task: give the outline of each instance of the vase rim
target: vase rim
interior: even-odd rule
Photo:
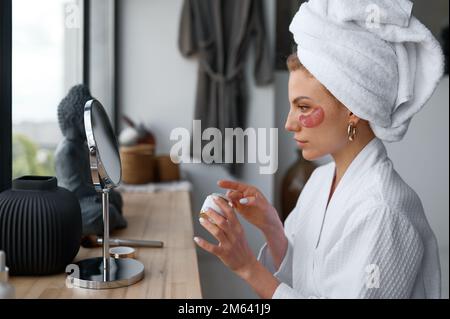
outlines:
[[[17,178],[12,181],[12,190],[37,190],[39,191],[52,190],[57,188],[57,178],[50,176],[35,176],[27,175],[29,176],[24,176]]]

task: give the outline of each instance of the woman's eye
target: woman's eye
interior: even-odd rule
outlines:
[[[300,110],[304,112],[308,111],[310,109],[309,106],[301,105],[299,105]]]

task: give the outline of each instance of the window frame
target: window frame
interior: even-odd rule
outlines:
[[[85,0],[85,17],[88,25],[84,28],[85,34],[85,56],[89,57],[87,62],[85,77],[85,81],[90,88],[92,94],[100,99],[111,118],[111,122],[114,132],[118,135],[119,119],[119,112],[117,107],[118,101],[117,77],[118,71],[118,0],[104,0],[98,1]],[[105,65],[97,64],[99,57],[103,60],[109,61]],[[95,15],[100,12],[106,15],[102,18],[98,19]],[[99,40],[98,34],[103,34],[103,31],[107,35]]]
[[[0,3],[0,192],[10,188],[12,176],[12,0],[2,0]]]

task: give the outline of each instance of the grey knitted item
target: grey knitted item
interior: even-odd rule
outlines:
[[[97,193],[93,185],[90,170],[89,156],[84,127],[84,107],[87,101],[92,99],[89,89],[83,85],[77,85],[70,90],[68,94],[61,102],[58,107],[58,118],[60,128],[65,138],[60,143],[56,151],[56,173],[59,186],[63,187],[75,193],[80,203],[82,212],[83,230],[83,235],[102,235],[103,231],[102,208],[102,202],[101,195]],[[127,223],[125,219],[122,215],[123,202],[120,193],[111,190],[110,195],[110,230],[120,229],[126,227]]]

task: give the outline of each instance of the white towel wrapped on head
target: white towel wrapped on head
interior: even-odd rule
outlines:
[[[412,117],[421,109],[431,96],[443,74],[444,60],[442,50],[438,42],[427,28],[411,14],[413,3],[408,0],[310,0],[302,5],[290,25],[290,29],[298,46],[298,56],[302,64],[341,102],[357,116],[368,121],[377,137],[388,142],[399,141],[405,135]]]

